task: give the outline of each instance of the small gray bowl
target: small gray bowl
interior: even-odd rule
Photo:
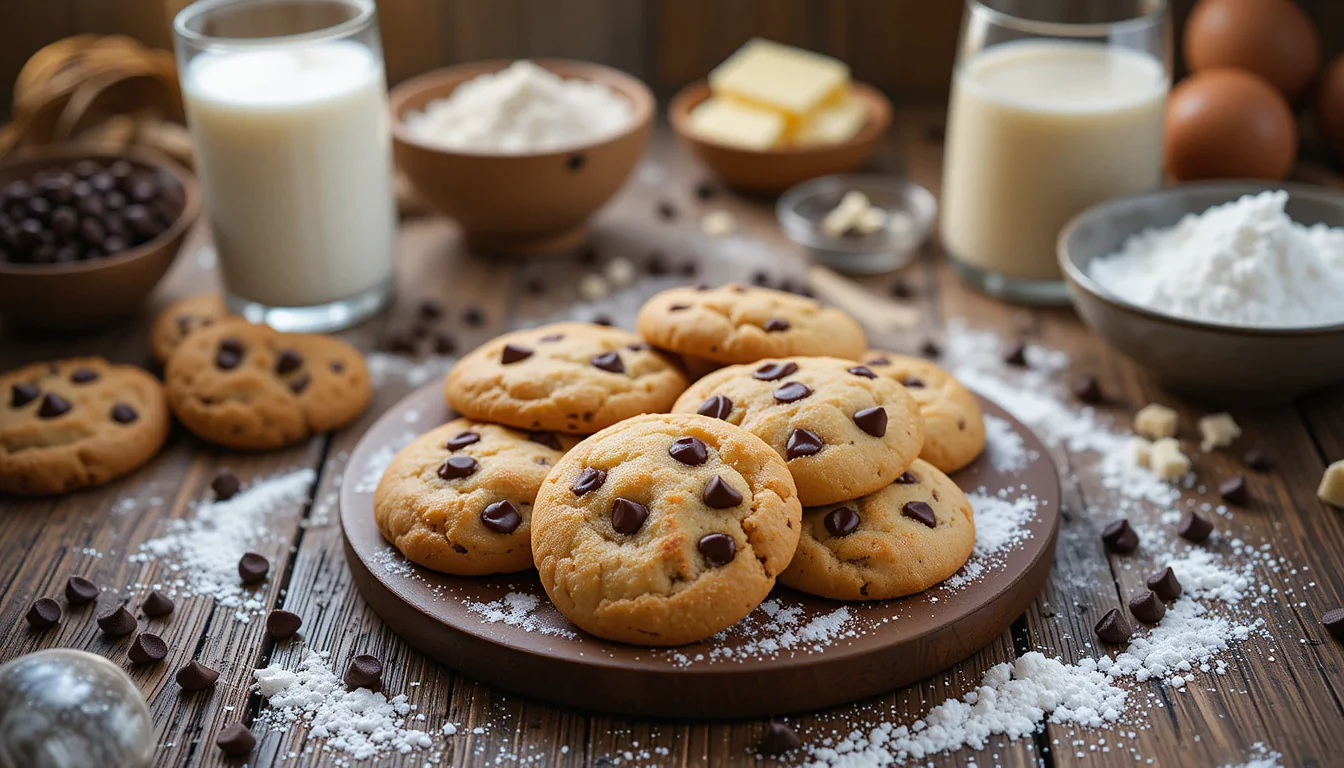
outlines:
[[[1087,324],[1115,347],[1157,375],[1162,384],[1172,390],[1224,401],[1282,402],[1330,384],[1344,382],[1344,323],[1318,327],[1258,329],[1193,320],[1166,314],[1128,302],[1105,289],[1087,274],[1090,261],[1115,253],[1129,236],[1152,227],[1170,227],[1186,215],[1269,189],[1283,189],[1290,193],[1286,211],[1296,223],[1344,226],[1344,193],[1314,186],[1256,181],[1218,181],[1186,184],[1149,193],[1110,200],[1083,211],[1066,225],[1058,238],[1058,256],[1074,306]]]

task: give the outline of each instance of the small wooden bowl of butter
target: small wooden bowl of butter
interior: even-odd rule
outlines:
[[[708,79],[690,84],[676,95],[669,106],[669,119],[678,135],[697,156],[729,185],[740,190],[775,194],[811,178],[856,170],[870,159],[891,122],[893,110],[890,101],[876,88],[850,80],[848,67],[838,59],[760,39],[751,40],[711,73]]]

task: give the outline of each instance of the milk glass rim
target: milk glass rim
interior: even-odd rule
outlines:
[[[1141,0],[1152,5],[1151,10],[1136,16],[1109,22],[1081,23],[1053,22],[1016,16],[989,6],[982,0],[965,0],[968,15],[982,17],[998,26],[1029,34],[1040,36],[1085,38],[1107,36],[1116,32],[1135,31],[1157,27],[1165,23],[1168,9],[1168,0]]]
[[[356,14],[351,18],[330,26],[302,33],[265,37],[223,37],[204,34],[190,29],[187,25],[198,18],[221,9],[236,6],[271,4],[276,0],[197,0],[181,10],[174,19],[173,26],[174,33],[178,40],[202,50],[232,50],[284,46],[291,44],[317,42],[347,38],[375,24],[376,6],[374,0],[309,0],[334,5],[342,5],[356,9]]]

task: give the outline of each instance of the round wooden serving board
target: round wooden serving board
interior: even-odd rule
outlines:
[[[953,476],[964,490],[1014,498],[1028,494],[1039,501],[1020,541],[983,560],[974,559],[952,581],[911,597],[881,602],[848,603],[815,598],[779,586],[763,605],[737,625],[706,641],[671,649],[637,647],[606,641],[583,633],[551,606],[535,572],[491,577],[458,577],[433,572],[410,563],[382,538],[373,519],[373,493],[379,476],[394,452],[414,437],[450,419],[439,381],[422,387],[391,409],[367,432],[352,454],[340,490],[341,519],[348,561],[358,590],[388,626],[419,650],[467,676],[519,694],[568,706],[631,715],[700,718],[754,717],[820,709],[880,693],[927,677],[967,657],[1003,633],[1042,589],[1053,561],[1061,496],[1058,474],[1039,440],[996,404],[980,399],[987,417],[1003,418],[1021,437],[1031,461],[1018,472],[997,471],[986,455]]]

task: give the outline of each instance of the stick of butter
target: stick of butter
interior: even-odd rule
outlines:
[[[689,128],[697,135],[711,141],[752,150],[766,150],[779,143],[785,130],[785,119],[777,113],[716,98],[710,98],[693,107],[689,115]]]
[[[825,106],[842,102],[848,90],[850,75],[847,65],[831,57],[757,38],[751,40],[711,72],[708,81],[715,96],[783,113],[791,123],[799,123]]]

